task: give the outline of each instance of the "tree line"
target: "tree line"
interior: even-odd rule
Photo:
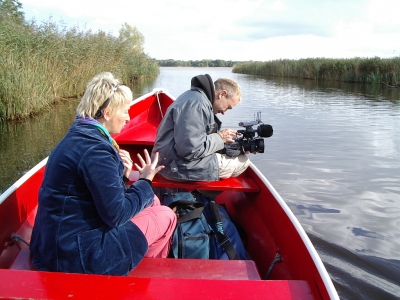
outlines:
[[[239,61],[225,60],[218,59],[214,60],[209,59],[197,60],[191,60],[187,61],[179,60],[168,59],[164,60],[157,60],[158,65],[162,67],[232,67],[237,64],[240,63]]]

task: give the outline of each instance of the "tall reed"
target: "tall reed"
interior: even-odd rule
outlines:
[[[295,60],[283,59],[264,62],[259,62],[253,61],[241,63],[234,66],[233,73],[241,73],[266,76],[294,77],[320,80],[354,82],[362,82],[374,84],[385,84],[393,86],[400,86],[400,57],[383,59],[378,57],[368,58],[358,58],[340,59],[316,58],[311,58]]]
[[[34,22],[28,23],[17,23],[14,19],[0,16],[0,120],[21,118],[38,112],[63,98],[76,97],[82,94],[88,81],[96,74],[105,71],[111,71],[126,84],[132,85],[137,81],[145,77],[154,77],[158,74],[159,69],[156,61],[150,58],[142,51],[135,49],[125,39],[108,34],[102,31],[94,32],[90,30],[82,30],[78,27],[67,29],[66,27],[50,21],[39,25]]]

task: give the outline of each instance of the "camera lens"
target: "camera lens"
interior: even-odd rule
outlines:
[[[258,139],[256,140],[258,151],[256,152],[260,153],[264,153],[264,140],[262,139]]]

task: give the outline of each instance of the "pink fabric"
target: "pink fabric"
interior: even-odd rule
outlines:
[[[171,237],[176,226],[177,219],[175,214],[169,207],[161,205],[157,196],[154,196],[154,202],[151,206],[146,208],[130,220],[137,225],[144,234],[147,240],[149,247],[148,251],[145,257],[164,258],[168,256],[170,245]]]

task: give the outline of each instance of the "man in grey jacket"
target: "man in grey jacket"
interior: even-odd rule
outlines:
[[[216,152],[224,149],[224,144],[234,142],[237,134],[236,130],[228,129],[220,130],[221,123],[216,116],[217,112],[223,114],[241,102],[241,92],[240,87],[235,81],[225,78],[219,78],[214,84],[209,74],[194,76],[191,81],[191,89],[180,95],[168,109],[158,129],[152,155],[159,151],[159,165],[166,166],[159,173],[168,179],[182,181],[215,181],[222,178],[235,177],[245,171],[250,163],[245,153],[236,157],[231,157]]]

